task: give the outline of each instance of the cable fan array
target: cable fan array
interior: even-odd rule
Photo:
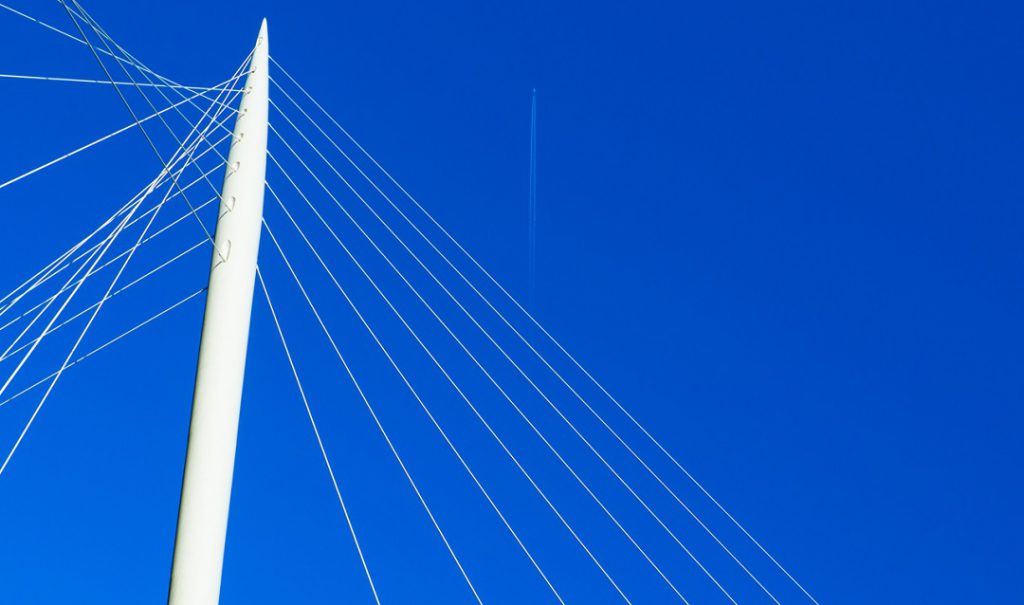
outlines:
[[[336,458],[368,455],[332,444],[328,406],[362,407],[365,431],[394,462],[394,477],[421,513],[413,522],[428,526],[470,603],[500,602],[503,589],[465,534],[449,530],[455,511],[444,491],[475,495],[473,514],[503,538],[490,546],[512,550],[530,576],[513,580],[531,586],[537,602],[783,602],[818,602],[749,531],[424,207],[274,57],[264,242],[257,278],[286,369],[310,427],[373,603],[388,602],[388,589],[375,577],[375,562],[360,517]],[[78,1],[62,3],[78,32],[68,32],[5,5],[0,8],[87,46],[107,79],[0,74],[0,79],[112,86],[132,117],[130,124],[1,183],[0,191],[124,133],[140,130],[161,165],[158,174],[84,238],[1,298],[0,407],[42,393],[0,465],[0,480],[64,372],[204,294],[201,285],[95,347],[81,347],[102,308],[212,245],[212,222],[231,140],[235,107],[249,58],[225,81],[212,87],[185,86],[154,72],[114,40]],[[56,356],[56,370],[21,376],[44,344],[74,327],[78,332]],[[143,252],[190,223],[200,228],[199,241],[146,256]],[[566,567],[588,575],[586,592],[564,576]],[[141,257],[150,265],[126,282],[132,260]],[[173,152],[163,153],[154,130],[173,141]],[[169,221],[164,215],[179,201],[185,203]],[[443,469],[425,475],[430,464]]]

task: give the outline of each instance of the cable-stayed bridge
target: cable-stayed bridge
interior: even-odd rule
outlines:
[[[263,307],[277,340],[278,358],[292,381],[290,402],[301,408],[339,513],[336,538],[347,540],[365,580],[365,601],[388,603],[388,586],[377,577],[361,520],[349,505],[350,487],[336,472],[338,457],[357,454],[327,437],[339,401],[360,408],[365,435],[376,441],[374,451],[393,460],[396,482],[422,530],[432,534],[438,548],[428,556],[442,561],[466,603],[504,602],[504,583],[529,586],[535,602],[817,603],[810,590],[657,439],[658,430],[646,426],[490,272],[270,52],[266,22],[235,71],[213,86],[187,86],[160,75],[120,45],[78,1],[60,2],[71,26],[43,21],[17,8],[0,4],[7,17],[25,20],[78,45],[96,61],[96,78],[30,74],[1,74],[12,85],[21,80],[107,87],[125,110],[124,126],[16,175],[3,175],[0,191],[47,179],[60,164],[87,155],[121,137],[142,136],[158,170],[110,215],[82,228],[82,237],[16,284],[4,284],[0,307],[0,412],[14,429],[0,450],[0,485],[26,449],[68,372],[87,372],[91,360],[128,339],[145,339],[165,318],[188,309],[205,309],[169,601],[175,604],[218,602],[252,304]],[[445,478],[473,497],[504,540],[492,546],[512,552],[522,566],[508,580],[448,530],[450,519],[463,511],[418,474],[427,444],[443,452]],[[547,541],[557,541],[594,580],[585,595],[568,588]],[[120,311],[140,299],[165,301],[155,309]],[[93,328],[109,319],[120,328],[96,341]],[[367,374],[388,376],[386,388],[369,388]],[[386,409],[396,400],[406,406],[398,417]],[[415,414],[420,434],[409,430]]]

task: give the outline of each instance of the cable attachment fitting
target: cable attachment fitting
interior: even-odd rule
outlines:
[[[222,218],[234,210],[237,200],[236,196],[230,196],[223,200],[221,207],[221,212],[218,218]]]
[[[227,262],[230,256],[231,248],[231,240],[227,240],[224,251],[221,251],[219,247],[215,243],[214,247],[218,258],[217,262],[213,265],[213,269],[215,269],[222,264]]]

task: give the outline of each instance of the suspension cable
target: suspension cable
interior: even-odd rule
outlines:
[[[536,327],[627,417],[715,506],[725,516],[810,600],[817,605],[817,601],[773,555],[680,463],[572,354],[525,308],[508,291],[448,230],[430,214],[428,210],[381,165],[272,55],[269,59],[313,105],[326,116],[331,123],[406,197],[410,200],[443,235],[515,305],[529,320]],[[513,331],[518,332],[493,305],[462,273],[386,194],[380,190],[358,165],[321,129],[322,133],[377,190],[405,220],[488,305]],[[520,337],[535,352],[534,348],[520,333]],[[271,79],[283,93],[281,86]]]
[[[269,309],[284,352],[309,419],[319,448],[354,544],[375,601],[378,605],[382,605],[379,596],[357,535],[347,506],[341,493],[340,487],[331,464],[322,438],[297,370],[295,363],[288,345],[262,273],[257,265],[256,275],[258,279]]]
[[[427,515],[457,567],[478,605],[484,604],[462,563],[427,502],[386,430],[352,370],[322,318],[318,310],[298,276],[276,237],[264,218],[263,225],[288,270],[325,335],[353,385],[368,411]]]
[[[66,365],[64,371],[82,362],[156,320],[205,292],[205,287],[196,291],[147,319],[74,360]],[[58,374],[57,370],[12,395],[0,401],[0,408],[8,404],[40,386]]]
[[[319,179],[283,138],[277,130],[271,129],[319,184],[349,220],[438,322],[447,333],[541,440],[652,567],[683,602],[688,602],[685,598],[655,562],[554,446],[549,441],[507,392],[424,298],[403,273],[326,186]],[[455,389],[461,394],[461,390],[383,292],[307,197],[300,190],[300,194],[320,221],[357,267],[443,373]],[[554,505],[549,501],[544,493],[533,481],[529,473],[523,468],[471,402],[463,396],[464,400],[523,473],[560,519],[567,523]],[[489,338],[489,334],[429,270],[420,263],[435,281]],[[276,159],[271,155],[272,160],[297,190],[298,187]],[[358,193],[349,185],[350,190],[359,198]],[[491,339],[494,344],[504,353],[500,346]],[[537,388],[527,375],[527,380]]]

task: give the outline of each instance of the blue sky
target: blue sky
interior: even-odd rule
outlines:
[[[1022,412],[1021,150],[1020,9],[1010,3],[907,5],[888,3],[678,3],[536,2],[214,3],[185,0],[164,7],[96,0],[85,5],[116,39],[155,70],[179,82],[209,85],[226,79],[250,49],[262,16],[269,19],[272,52],[512,293],[526,299],[530,90],[538,89],[538,227],[536,315],[822,603],[1020,602]],[[0,481],[0,601],[14,603],[142,603],[165,599],[202,308],[194,301],[64,375]],[[222,602],[373,602],[263,300],[256,296]],[[266,237],[260,258],[384,603],[470,603],[472,597]],[[295,262],[486,603],[556,602],[273,203],[268,197],[266,217]],[[622,602],[310,213],[300,220],[498,501],[568,603]],[[113,212],[161,168],[140,133],[129,133],[0,192],[0,295],[6,293]],[[300,181],[410,319],[636,603],[672,603],[674,595],[451,342],[311,180]],[[401,263],[470,345],[693,604],[729,602],[416,267],[404,256]],[[109,86],[0,80],[0,181],[131,122]],[[742,604],[771,602],[528,353],[516,348],[528,371]],[[807,602],[550,346],[552,360],[784,603]],[[103,78],[89,50],[4,11],[0,15],[4,73]],[[204,249],[106,307],[82,346],[99,344],[203,285],[210,252]],[[203,238],[188,222],[142,250],[125,275],[132,278]],[[38,401],[39,391],[0,408],[0,454],[6,454]],[[17,383],[23,386],[56,367],[78,331],[70,328],[48,340]],[[66,30],[74,27],[56,2],[13,5]],[[298,216],[305,204],[273,168],[268,179]],[[70,310],[98,300],[109,275],[83,291]],[[288,151],[274,138],[270,150],[283,159]],[[359,203],[337,187],[342,203]]]

